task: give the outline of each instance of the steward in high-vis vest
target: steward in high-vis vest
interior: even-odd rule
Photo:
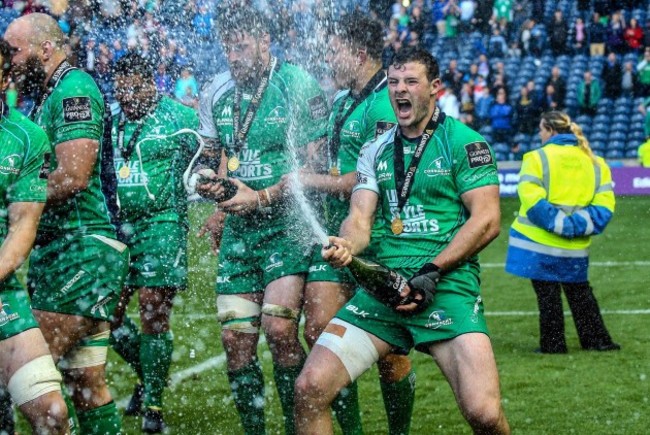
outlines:
[[[522,164],[518,189],[521,205],[518,216],[511,226],[506,271],[515,275],[531,279],[538,298],[540,310],[541,353],[563,353],[567,351],[564,334],[561,288],[564,289],[577,328],[581,346],[585,349],[600,350],[612,350],[620,348],[611,339],[603,323],[598,305],[588,281],[588,248],[591,243],[591,236],[602,232],[613,216],[615,202],[610,169],[602,158],[595,156],[581,130],[565,113],[549,112],[542,115],[540,130],[543,148],[525,154]]]

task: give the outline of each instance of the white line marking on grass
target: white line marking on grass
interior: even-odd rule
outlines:
[[[619,262],[613,261],[606,261],[604,262],[590,262],[588,265],[598,267],[608,267],[631,266],[650,266],[650,261],[623,261]],[[505,268],[505,263],[481,263],[481,268]]]
[[[539,315],[539,311],[486,311],[485,314],[487,316],[493,316],[497,317],[502,316],[535,316]],[[650,314],[650,309],[624,310],[612,310],[604,309],[600,311],[603,314],[609,314],[632,315],[645,315]],[[567,316],[571,315],[570,311],[564,311],[564,315]]]

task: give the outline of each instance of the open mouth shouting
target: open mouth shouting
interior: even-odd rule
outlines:
[[[403,119],[410,117],[412,113],[412,108],[413,108],[412,104],[410,100],[405,98],[396,98],[395,101],[397,108],[397,117]]]

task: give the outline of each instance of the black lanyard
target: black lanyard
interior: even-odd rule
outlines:
[[[47,84],[46,90],[41,94],[39,103],[33,107],[28,116],[32,120],[35,115],[40,109],[52,93],[60,80],[69,72],[77,68],[73,66],[65,59],[56,69]],[[35,100],[39,100],[38,96]]]
[[[279,65],[276,57],[271,57],[269,64],[264,73],[249,105],[245,114],[243,123],[240,123],[242,93],[239,87],[235,89],[233,116],[233,142],[235,150],[235,155],[237,155],[241,149],[251,127],[253,121],[261,103],[264,94],[268,86],[274,69]]]
[[[141,119],[130,138],[128,144],[124,147],[124,142],[126,119],[124,112],[121,113],[120,120],[118,124],[118,139],[117,137],[118,148],[125,163],[128,163],[133,152],[139,136],[145,124],[146,118],[154,111],[162,97],[161,95],[157,95],[154,102],[146,114]]]
[[[440,123],[444,122],[445,114],[436,106],[432,117],[429,121],[415,151],[407,172],[404,172],[404,152],[400,128],[396,129],[394,141],[394,169],[398,200],[398,205],[397,216],[399,214],[406,203],[415,180],[415,174],[425,150],[426,147],[434,133]]]
[[[335,167],[341,140],[340,135],[343,126],[346,120],[363,101],[384,81],[386,80],[386,75],[385,71],[380,69],[368,82],[357,96],[353,96],[353,104],[344,113],[344,102],[341,106],[341,109],[336,116],[331,136],[328,143],[328,155],[330,166]]]

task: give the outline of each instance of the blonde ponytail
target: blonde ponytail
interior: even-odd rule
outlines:
[[[588,155],[591,159],[595,161],[596,159],[590,146],[588,141],[584,135],[581,127],[577,124],[575,122],[571,122],[570,125],[571,132],[576,136],[578,143],[577,142],[578,147]]]
[[[581,127],[570,119],[568,115],[559,111],[544,112],[541,117],[544,124],[545,125],[559,133],[571,133],[575,135],[577,139],[577,146],[594,161],[596,161],[596,157],[591,149],[588,141],[584,135]]]

